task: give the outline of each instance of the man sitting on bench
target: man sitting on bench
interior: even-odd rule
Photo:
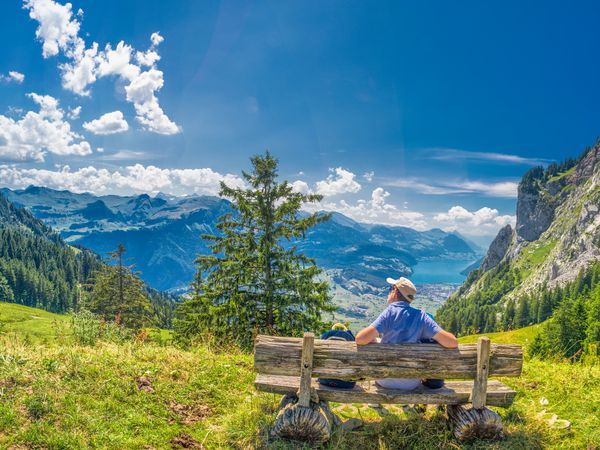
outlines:
[[[455,348],[459,345],[456,336],[444,330],[425,312],[410,306],[416,293],[416,289],[413,283],[406,278],[402,277],[398,279],[387,278],[387,282],[391,285],[388,297],[388,306],[371,325],[360,331],[356,336],[356,345],[365,345],[376,341],[377,337],[381,335],[381,343],[389,344],[400,343],[413,343],[428,342],[432,339],[439,344],[447,348]],[[390,378],[376,381],[378,385],[385,388],[410,390],[418,387],[422,381],[418,379],[410,379]],[[443,386],[443,380],[424,380],[423,385],[432,388],[439,388]]]

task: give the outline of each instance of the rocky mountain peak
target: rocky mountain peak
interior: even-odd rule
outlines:
[[[532,168],[522,178],[518,190],[516,226],[514,232],[509,225],[501,229],[491,245],[479,270],[471,272],[464,284],[446,303],[440,314],[446,319],[461,316],[460,309],[467,309],[474,304],[487,307],[489,320],[494,321],[502,317],[508,304],[539,293],[541,289],[555,289],[573,281],[595,261],[600,260],[600,163],[600,141],[593,147],[588,149],[577,159],[569,159],[559,164],[554,163],[545,168],[540,167]]]
[[[481,265],[481,270],[486,271],[496,267],[502,260],[505,256],[512,242],[514,236],[514,232],[510,224],[508,224],[502,228],[490,245],[486,256]]]

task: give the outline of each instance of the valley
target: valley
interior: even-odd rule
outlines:
[[[136,196],[100,196],[31,186],[22,190],[0,189],[3,195],[16,206],[25,207],[37,218],[57,231],[66,242],[89,248],[103,257],[120,243],[124,244],[141,277],[153,288],[176,293],[186,293],[196,271],[194,261],[197,255],[209,253],[206,242],[201,239],[202,234],[215,234],[218,218],[230,210],[228,202],[217,197],[203,196],[175,197],[161,194],[151,197],[145,194]],[[438,229],[421,232],[408,228],[358,223],[340,213],[333,213],[331,219],[308,231],[305,241],[291,243],[324,268],[331,285],[335,304],[342,308],[334,319],[348,322],[359,328],[374,319],[383,307],[387,291],[386,276],[409,276],[419,285],[418,305],[433,314],[464,279],[463,270],[482,256],[483,250],[456,233],[447,233]]]

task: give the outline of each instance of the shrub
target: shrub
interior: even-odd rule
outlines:
[[[71,315],[71,327],[74,339],[79,345],[95,346],[98,340],[102,340],[118,344],[126,342],[132,338],[132,332],[116,322],[109,322],[102,320],[92,312],[83,309]]]

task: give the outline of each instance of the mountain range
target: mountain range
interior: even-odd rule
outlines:
[[[600,258],[600,139],[594,146],[585,150],[578,159],[570,159],[558,164],[554,163],[545,168],[535,167],[526,173],[519,184],[515,228],[508,225],[501,229],[491,244],[480,266],[470,272],[464,284],[455,292],[438,313],[438,319],[447,326],[464,333],[496,330],[512,326],[512,314],[525,317],[516,321],[518,326],[545,320],[561,299],[570,295],[560,290],[579,280],[580,285],[594,285],[596,280],[586,280],[586,273],[592,264]],[[580,291],[581,286],[572,286],[573,292]]]
[[[154,288],[166,291],[181,292],[187,289],[195,273],[194,261],[197,255],[210,252],[201,235],[215,233],[219,217],[231,209],[229,202],[221,198],[209,196],[174,197],[162,194],[152,197],[145,194],[135,196],[95,195],[31,186],[23,190],[0,189],[2,193],[15,205],[24,207],[36,217],[59,232],[66,242],[84,246],[103,256],[122,242],[127,248],[127,255],[133,259],[144,280]],[[300,250],[317,261],[336,285],[351,296],[380,295],[385,285],[385,277],[392,275],[410,276],[421,261],[464,261],[464,268],[482,255],[481,249],[457,233],[447,232],[437,229],[418,231],[408,228],[359,223],[339,213],[333,213],[331,219],[311,229],[304,240],[296,243]]]

